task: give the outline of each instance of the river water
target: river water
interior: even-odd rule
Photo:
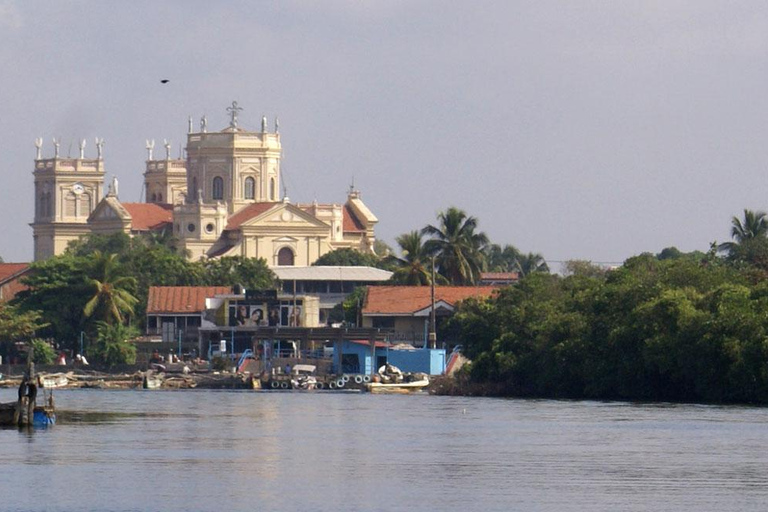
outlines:
[[[348,510],[477,511],[764,510],[768,504],[768,408],[441,397],[429,396],[380,396],[363,394],[225,391],[122,391],[70,390],[55,393],[61,421],[51,429],[27,431],[0,429],[0,511],[95,511],[167,510],[172,511],[344,511]],[[0,401],[14,400],[15,390],[0,390]]]

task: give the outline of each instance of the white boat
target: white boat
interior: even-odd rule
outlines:
[[[311,390],[315,389],[317,382],[314,373],[316,369],[316,365],[298,364],[293,367],[291,382],[291,388],[299,390]]]
[[[161,388],[165,377],[161,374],[155,374],[150,370],[145,373],[142,381],[142,385],[143,389],[157,389]]]
[[[67,387],[69,380],[67,376],[63,374],[51,374],[47,375],[41,375],[40,378],[43,388],[48,389],[55,389]]]
[[[365,384],[367,390],[372,393],[382,394],[386,393],[395,394],[404,394],[416,392],[424,390],[429,384],[428,378],[424,378],[420,380],[409,382],[389,383],[373,382]]]

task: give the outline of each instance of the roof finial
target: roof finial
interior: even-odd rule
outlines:
[[[238,122],[237,116],[239,111],[244,110],[240,107],[239,107],[236,101],[233,101],[231,106],[226,109],[230,114],[231,118],[230,125],[231,128],[237,128]]]

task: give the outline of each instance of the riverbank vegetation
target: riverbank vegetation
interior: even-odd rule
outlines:
[[[125,341],[136,336],[144,329],[149,286],[229,286],[240,285],[246,288],[274,288],[275,277],[263,259],[231,257],[191,262],[175,250],[173,238],[162,235],[143,235],[132,238],[123,233],[109,235],[90,235],[70,245],[64,254],[31,265],[31,272],[22,282],[29,287],[10,304],[0,304],[0,340],[8,342],[28,342],[37,338],[48,340],[57,348],[79,352],[82,338],[86,354],[90,360],[108,365],[128,363],[135,359],[135,349]],[[13,351],[14,343],[6,343],[3,352],[6,356]],[[36,354],[51,354],[36,350]]]
[[[450,326],[464,341],[466,355],[473,361],[452,391],[531,397],[756,403],[768,403],[768,230],[759,222],[766,217],[764,213],[746,211],[744,220],[733,218],[733,241],[704,253],[683,254],[672,247],[657,255],[645,254],[627,260],[624,265],[609,272],[584,262],[571,265],[571,272],[565,276],[536,273],[524,277],[517,285],[502,289],[496,296],[484,301],[470,300],[462,303]]]

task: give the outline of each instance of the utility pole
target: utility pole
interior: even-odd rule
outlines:
[[[431,281],[431,304],[430,323],[428,336],[429,348],[434,349],[436,348],[436,323],[435,300],[435,257],[433,254],[432,258]]]

